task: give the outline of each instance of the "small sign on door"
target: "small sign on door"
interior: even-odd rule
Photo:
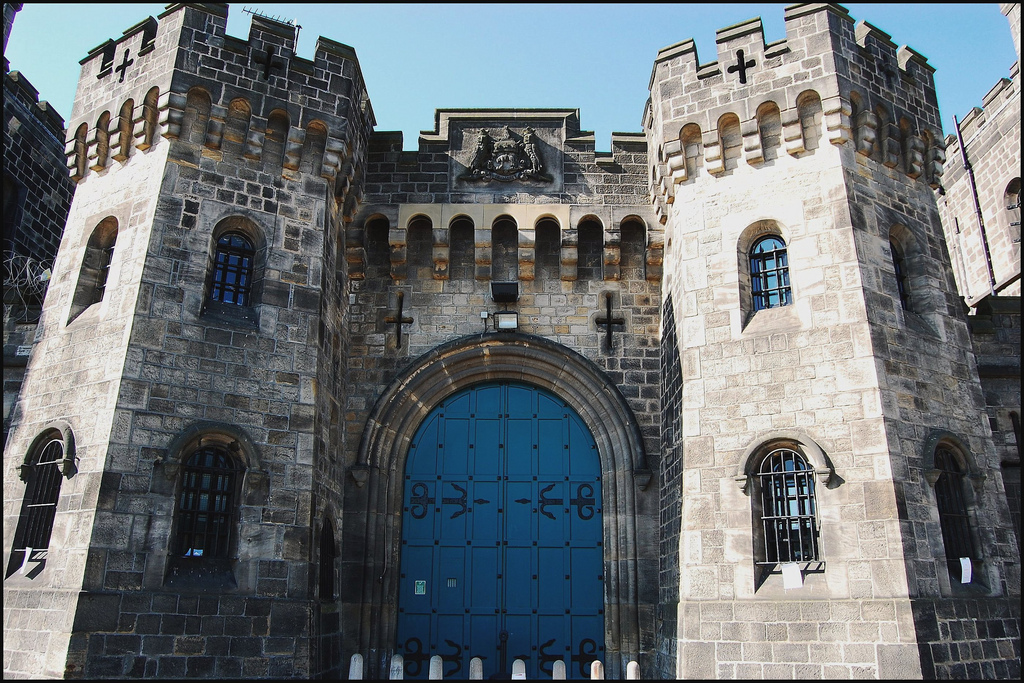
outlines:
[[[426,580],[416,580],[414,583],[414,595],[426,595]]]

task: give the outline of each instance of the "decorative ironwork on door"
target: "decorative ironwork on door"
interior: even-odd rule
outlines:
[[[397,648],[404,658],[408,678],[426,678],[430,656],[443,656],[445,677],[467,678],[469,658],[482,658],[485,678],[497,672],[507,673],[514,659],[526,661],[528,677],[551,676],[554,661],[563,660],[569,677],[588,678],[590,661],[604,658],[604,601],[600,463],[594,440],[577,414],[554,395],[532,386],[505,383],[476,386],[449,397],[427,417],[414,438],[406,464]]]

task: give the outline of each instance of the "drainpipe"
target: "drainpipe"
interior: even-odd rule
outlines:
[[[991,255],[975,180],[973,169],[968,159],[966,145],[962,135],[957,118],[954,114],[953,118],[960,149],[963,164],[967,174],[971,189],[984,252],[989,283],[990,296],[995,293],[995,280],[993,271]]]

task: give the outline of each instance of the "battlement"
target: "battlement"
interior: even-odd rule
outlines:
[[[932,68],[924,57],[907,46],[897,46],[888,34],[864,21],[856,22],[845,8],[835,4],[807,3],[785,8],[786,38],[766,44],[760,17],[720,29],[716,35],[718,60],[701,64],[693,39],[660,50],[650,80],[651,97],[643,121],[651,141],[652,155],[659,157],[650,196],[662,217],[674,197],[674,187],[700,173],[717,177],[727,174],[741,160],[756,168],[775,158],[779,149],[794,159],[814,152],[819,137],[838,147],[852,141],[860,154],[937,188],[944,156]]]
[[[1007,107],[1019,107],[1019,65],[1015,63],[1012,68],[1010,77],[1000,79],[986,94],[983,98],[981,107],[975,107],[959,121],[960,131],[969,146],[974,138],[981,134],[988,125]],[[954,133],[946,136],[947,153],[952,163],[959,157],[959,141]]]
[[[64,134],[64,118],[46,101],[40,101],[38,97],[38,90],[18,71],[9,71],[8,59],[3,59],[5,93],[9,96],[13,97],[33,113],[36,117],[57,140],[62,141]]]
[[[134,150],[145,151],[164,138],[176,141],[170,158],[194,166],[202,155],[231,155],[263,165],[268,155],[286,177],[305,171],[334,181],[350,157],[360,153],[375,122],[354,48],[320,36],[312,60],[295,55],[298,25],[254,13],[246,40],[225,34],[229,8],[223,4],[174,4],[157,18],[150,17],[127,29],[121,37],[96,46],[82,61],[82,71],[66,149],[71,177],[80,182],[91,171],[102,171],[113,161],[125,162]]]

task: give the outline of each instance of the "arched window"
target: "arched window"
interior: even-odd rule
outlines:
[[[761,517],[764,545],[764,554],[757,564],[769,565],[817,561],[821,559],[816,511],[814,471],[800,453],[788,448],[778,448],[769,452],[762,461],[757,475],[761,496]]]
[[[215,446],[198,448],[188,459],[183,468],[182,484],[178,506],[178,512],[176,553],[178,557],[227,559],[231,552],[239,473],[234,460],[224,448]]]
[[[603,264],[604,230],[602,224],[595,218],[590,217],[582,219],[578,225],[578,262],[577,279],[581,281],[593,281],[598,282],[603,280]]]
[[[320,545],[319,590],[320,599],[325,602],[334,600],[335,588],[334,573],[337,554],[333,527],[330,520],[325,519],[321,532]]]
[[[251,297],[255,251],[249,239],[240,233],[229,232],[224,234],[218,239],[214,262],[212,285],[210,291],[210,299],[213,301],[242,306],[251,305]]]
[[[518,248],[519,233],[516,223],[510,216],[500,216],[494,222],[491,230],[492,252],[492,280],[496,282],[512,282],[519,280],[518,265],[519,267]]]
[[[107,283],[118,231],[118,221],[113,217],[108,217],[97,225],[89,237],[73,299],[69,324],[89,307],[103,300]]]
[[[905,255],[903,250],[899,243],[894,239],[890,239],[890,251],[892,259],[896,281],[896,287],[901,306],[905,310],[911,310],[910,303],[910,297],[908,273]]]
[[[779,236],[769,235],[758,240],[751,248],[749,258],[750,264],[751,286],[755,311],[789,305],[792,301],[788,263],[787,247]]]
[[[433,228],[432,221],[426,216],[420,215],[409,220],[406,237],[408,277],[414,279],[428,280],[432,278],[434,265],[433,260]]]
[[[758,107],[756,114],[759,135],[764,162],[776,159],[782,142],[782,132],[781,113],[778,106],[775,102],[770,101],[764,103]]]
[[[51,536],[62,482],[61,466],[65,454],[64,441],[58,437],[47,440],[36,456],[23,466],[23,478],[28,480],[14,539],[14,545],[7,575],[13,573],[30,561],[40,561],[45,559]]]
[[[537,221],[535,228],[535,280],[542,282],[558,282],[560,277],[561,247],[561,232],[559,224],[554,218],[546,217]]]
[[[949,446],[940,443],[935,450],[935,467],[939,474],[935,482],[935,493],[945,553],[951,576],[963,581],[961,558],[971,561],[976,558],[971,533],[970,524],[964,491],[964,473],[956,455]]]

